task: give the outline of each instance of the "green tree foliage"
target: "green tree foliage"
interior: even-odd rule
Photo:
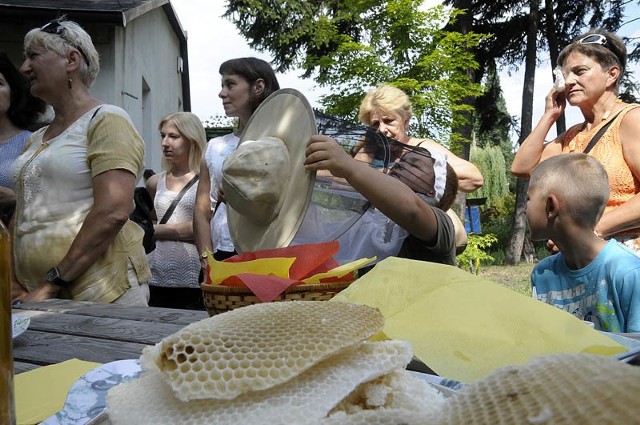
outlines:
[[[447,12],[441,6],[424,11],[421,0],[328,0],[324,1],[228,0],[225,16],[232,21],[254,49],[270,52],[279,71],[301,66],[305,77],[313,77],[320,85],[330,87],[332,92],[321,100],[328,113],[355,120],[360,101],[368,89],[383,82],[389,82],[408,92],[414,107],[416,136],[427,137],[448,141],[451,127],[463,121],[462,113],[473,110],[460,99],[481,95],[481,85],[469,83],[467,70],[478,67],[471,50],[483,39],[481,35],[472,32],[465,34],[440,30],[448,20],[456,19],[457,11]]]
[[[219,114],[214,115],[216,116],[211,116],[202,123],[205,128],[217,128],[219,127],[223,128],[232,127],[237,127],[237,118],[233,117],[229,117]]]
[[[445,4],[452,5],[468,12],[468,16],[473,16],[472,31],[494,35],[483,40],[478,46],[475,53],[479,66],[476,78],[494,61],[500,68],[515,69],[525,62],[525,79],[523,83],[523,103],[519,133],[519,143],[523,141],[532,129],[533,93],[536,66],[540,65],[539,51],[549,50],[551,60],[550,73],[555,64],[560,49],[569,43],[572,38],[590,27],[603,27],[613,31],[618,30],[628,0],[614,0],[606,3],[596,0],[482,0],[478,1],[460,0],[445,0]],[[514,264],[519,261],[524,243],[525,220],[524,215],[524,195],[526,191],[526,181],[518,179],[516,186],[517,199],[510,244],[507,251],[507,263]],[[564,130],[564,120],[558,120],[558,133]]]
[[[237,118],[233,117],[228,117],[224,115],[218,114],[214,116],[211,116],[202,123],[205,129],[207,140],[220,136],[227,134],[237,129]]]
[[[489,64],[485,80],[484,91],[482,95],[476,99],[475,103],[476,109],[474,115],[474,131],[476,135],[476,144],[481,148],[493,146],[498,146],[502,151],[504,157],[507,164],[511,163],[514,153],[513,145],[511,139],[511,131],[516,128],[517,121],[516,118],[510,115],[507,109],[495,63]]]
[[[479,148],[474,146],[471,150],[471,154],[470,159],[480,170],[484,178],[484,185],[474,192],[474,197],[486,198],[485,208],[490,208],[496,205],[497,202],[510,193],[509,188],[509,180],[507,177],[508,171],[502,150],[497,146],[491,146],[484,148]]]

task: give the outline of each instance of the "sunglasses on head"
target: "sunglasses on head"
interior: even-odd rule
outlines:
[[[583,44],[597,44],[605,46],[607,45],[607,39],[604,35],[600,34],[591,34],[589,35],[584,37],[576,41],[576,43]]]
[[[604,47],[612,53],[616,58],[622,69],[624,70],[623,61],[617,51],[613,48],[614,46],[609,44],[607,39],[605,35],[601,34],[590,34],[576,41],[575,43],[580,44],[596,44],[600,45]]]
[[[88,66],[90,65],[90,61],[85,53],[82,48],[75,43],[70,40],[66,35],[66,27],[62,26],[59,19],[50,21],[39,29],[45,33],[57,35],[74,48],[79,51],[85,60]]]

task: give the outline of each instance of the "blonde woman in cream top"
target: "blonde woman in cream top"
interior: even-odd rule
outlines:
[[[52,106],[56,116],[50,124],[34,133],[26,150],[15,162],[12,171],[17,197],[13,226],[14,300],[37,301],[56,297],[109,303],[114,302],[129,305],[146,305],[148,298],[146,283],[150,275],[142,243],[143,231],[127,218],[133,207],[133,195],[137,178],[143,170],[144,145],[126,112],[115,106],[103,104],[89,94],[89,88],[99,70],[99,58],[88,34],[75,22],[55,20],[42,27],[31,30],[25,37],[25,60],[20,69],[31,82],[31,92]]]

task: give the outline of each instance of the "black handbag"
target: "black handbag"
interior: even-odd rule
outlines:
[[[147,254],[153,251],[156,246],[152,216],[152,212],[154,207],[153,201],[147,189],[143,187],[136,187],[134,194],[134,198],[135,208],[129,218],[140,226],[144,231],[143,245]],[[180,200],[189,188],[198,181],[199,177],[198,174],[187,183],[173,201],[158,224],[166,224]]]
[[[134,201],[135,207],[134,211],[130,214],[129,218],[141,227],[144,232],[143,245],[147,254],[153,251],[156,246],[154,238],[154,230],[152,216],[152,211],[154,207],[153,202],[149,193],[145,187],[137,187],[134,192]]]

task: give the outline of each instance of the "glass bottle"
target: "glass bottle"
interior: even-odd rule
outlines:
[[[11,311],[10,258],[10,240],[8,231],[0,219],[0,424],[15,425],[15,415],[13,393],[13,375],[12,336]]]

